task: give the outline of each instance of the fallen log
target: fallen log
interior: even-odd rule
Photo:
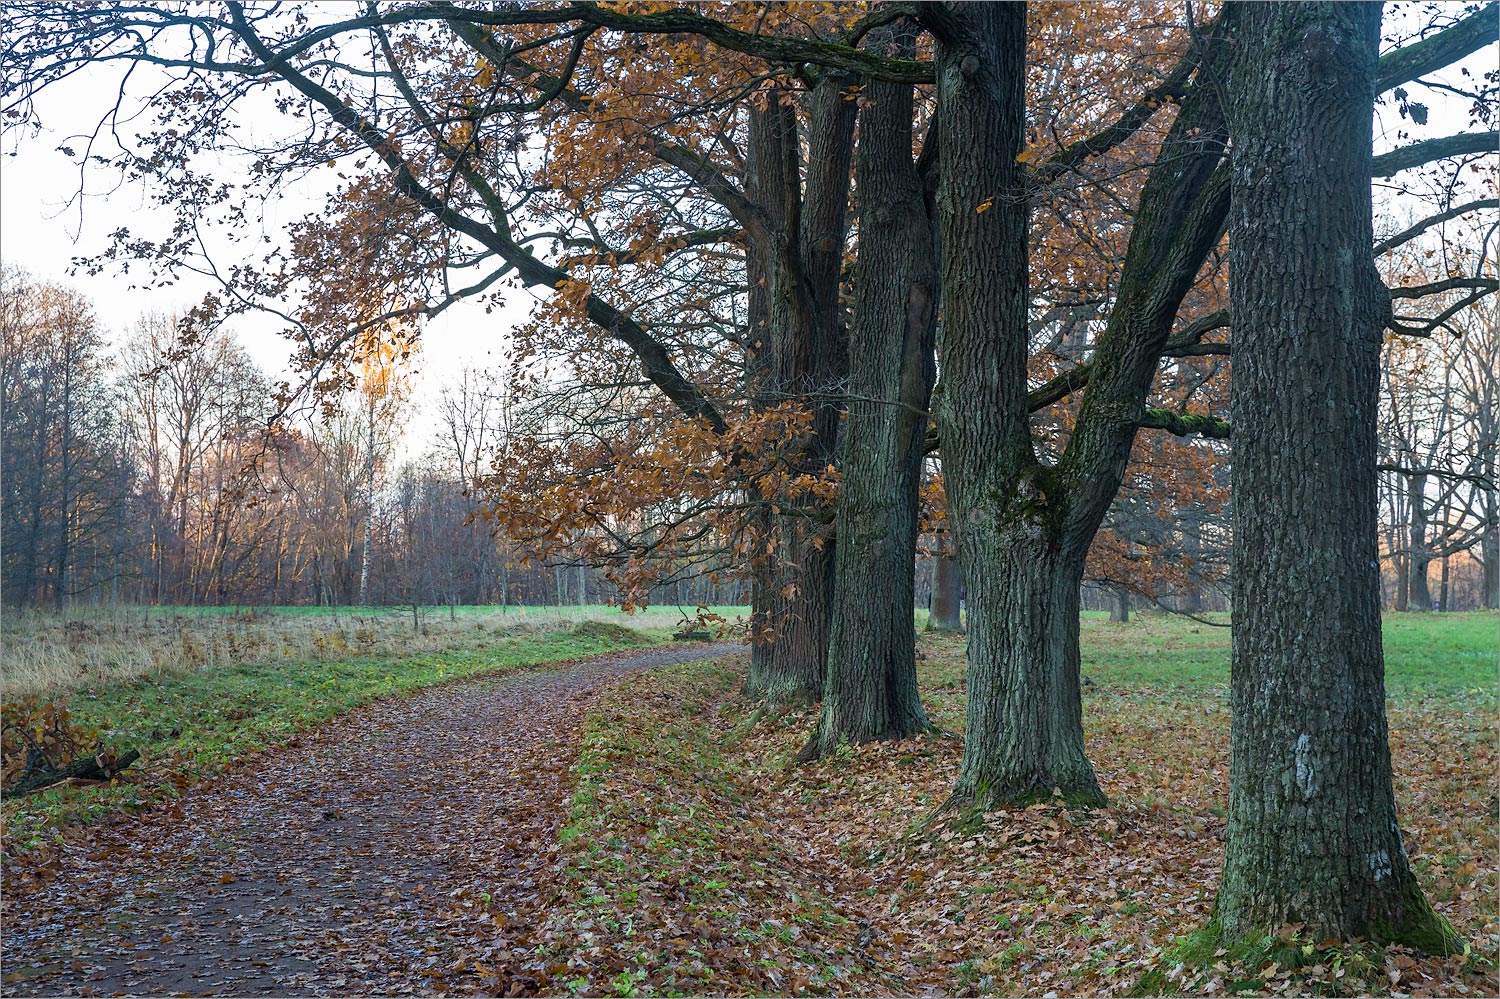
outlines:
[[[11,798],[26,794],[74,779],[85,781],[109,781],[131,765],[140,757],[139,750],[132,749],[118,756],[111,751],[104,751],[93,755],[80,757],[61,769],[41,768],[27,772],[13,784],[0,791],[0,797]]]

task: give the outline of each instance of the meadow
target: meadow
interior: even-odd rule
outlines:
[[[619,624],[658,638],[669,638],[684,613],[692,617],[695,609],[661,605],[629,614],[610,606],[443,606],[433,607],[83,607],[62,613],[6,608],[0,615],[0,671],[5,697],[87,689],[143,677],[159,678],[202,669],[344,656],[381,657],[482,652],[498,637],[592,621]],[[748,607],[711,608],[730,622],[748,615]]]
[[[63,615],[6,612],[1,666],[7,723],[26,717],[40,703],[63,701],[77,730],[115,750],[139,749],[141,760],[118,785],[55,788],[4,802],[1,838],[7,852],[26,851],[58,841],[69,827],[171,799],[193,781],[210,777],[254,755],[295,741],[299,735],[375,700],[511,669],[599,655],[669,639],[681,616],[677,608],[656,608],[630,615],[605,606],[586,607],[480,607],[397,609],[305,608],[91,608]]]

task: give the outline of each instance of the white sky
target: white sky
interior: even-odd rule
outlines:
[[[87,131],[105,111],[114,94],[115,69],[81,74],[45,95],[40,107],[47,130],[36,136],[11,131],[0,145],[0,260],[21,265],[36,277],[73,285],[91,298],[104,327],[116,337],[124,333],[144,311],[175,311],[191,306],[213,287],[207,279],[185,279],[178,286],[163,290],[135,286],[136,276],[115,269],[95,277],[69,275],[72,257],[94,254],[105,247],[107,234],[125,224],[141,234],[166,224],[137,188],[109,189],[109,176],[89,175],[81,205],[76,196],[80,180],[76,163],[55,149],[78,131]],[[511,291],[506,308],[486,317],[480,306],[457,305],[428,324],[423,336],[413,396],[419,404],[434,397],[438,386],[455,375],[463,365],[490,366],[501,363],[506,331],[526,317],[533,300],[527,292]],[[1425,128],[1401,121],[1389,104],[1377,117],[1377,151],[1415,139],[1470,129],[1465,103],[1439,92],[1412,85],[1412,98],[1430,105],[1431,116]],[[252,356],[271,376],[284,376],[288,349],[271,320],[246,317],[234,320],[233,329]],[[289,198],[279,219],[268,217],[267,225],[285,224],[315,202],[320,193],[307,184],[300,201]],[[1476,77],[1496,64],[1493,47],[1465,61]],[[277,115],[273,113],[247,119],[251,128],[275,129]],[[425,436],[421,409],[413,414],[407,437]],[[1443,75],[1454,83],[1462,82],[1454,69]],[[1400,127],[1411,133],[1409,138],[1397,138]],[[226,170],[239,169],[232,161],[226,161]]]
[[[140,262],[132,262],[129,273],[115,266],[97,275],[70,274],[74,257],[94,255],[107,247],[109,234],[124,225],[142,236],[165,231],[172,218],[149,201],[141,187],[118,186],[110,173],[93,169],[83,177],[84,197],[79,198],[80,174],[76,161],[56,149],[65,144],[81,150],[74,133],[89,129],[109,107],[116,69],[93,74],[82,72],[38,101],[46,127],[39,135],[10,131],[0,145],[0,260],[19,265],[34,277],[74,287],[92,300],[98,320],[112,341],[121,341],[142,313],[185,311],[218,286],[211,279],[187,273],[173,287],[153,288]],[[527,317],[536,300],[527,291],[511,290],[504,308],[486,316],[481,305],[459,303],[425,325],[412,382],[414,403],[403,450],[412,457],[425,445],[430,424],[424,411],[442,384],[454,379],[463,367],[500,367],[509,330]],[[252,314],[233,318],[228,326],[260,367],[273,378],[288,377],[289,346],[275,317]],[[280,206],[268,205],[265,225],[275,231],[309,211],[325,193],[306,180]],[[272,111],[249,122],[270,132],[279,117]],[[224,158],[224,170],[243,173],[240,161]],[[108,156],[118,149],[102,148],[95,151]]]

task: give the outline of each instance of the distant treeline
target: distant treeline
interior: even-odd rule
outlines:
[[[442,399],[440,419],[453,422],[437,439],[457,442],[391,468],[401,418],[399,394],[351,393],[345,406],[273,424],[274,388],[239,344],[221,329],[194,338],[171,316],[145,316],[117,349],[110,346],[86,297],[7,268],[3,294],[4,361],[0,377],[3,598],[8,605],[54,607],[86,602],[259,605],[597,603],[612,595],[606,579],[592,568],[526,563],[524,551],[492,537],[465,485],[483,462],[484,435],[473,424],[500,411],[474,402],[485,394],[471,380]],[[739,600],[740,584],[692,577],[660,588],[658,599],[721,604]]]

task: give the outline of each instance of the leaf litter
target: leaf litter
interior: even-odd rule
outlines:
[[[963,710],[962,644],[924,638],[923,697],[944,735],[852,748],[815,765],[789,766],[815,720],[811,711],[764,712],[738,696],[744,657],[680,663],[704,652],[655,651],[432,692],[367,712],[306,739],[301,750],[190,793],[175,807],[106,831],[74,837],[48,866],[7,874],[7,992],[242,994],[736,994],[1129,995],[1157,975],[1158,991],[1192,995],[1497,995],[1496,739],[1488,700],[1464,694],[1393,701],[1390,711],[1398,797],[1409,851],[1431,901],[1472,944],[1472,954],[1437,959],[1405,950],[1302,940],[1293,925],[1277,941],[1304,955],[1297,967],[1218,954],[1210,967],[1178,967],[1170,958],[1178,942],[1207,923],[1221,866],[1228,766],[1224,690],[1097,685],[1084,696],[1089,748],[1112,805],[1089,813],[1046,802],[964,823],[932,818],[957,773]]]
[[[640,674],[622,682],[588,717],[566,847],[569,865],[553,940],[589,933],[587,948],[568,950],[571,976],[550,989],[584,994],[1127,995],[1151,989],[1188,995],[1500,995],[1495,963],[1500,941],[1495,902],[1500,873],[1494,830],[1498,759],[1491,698],[1481,692],[1395,700],[1391,706],[1397,796],[1409,853],[1430,900],[1471,944],[1471,953],[1441,959],[1394,947],[1301,939],[1299,927],[1283,927],[1275,946],[1300,954],[1295,967],[1269,957],[1249,965],[1225,952],[1208,967],[1179,967],[1172,958],[1182,940],[1209,922],[1221,870],[1228,786],[1228,715],[1223,687],[1169,689],[1098,682],[1084,697],[1089,750],[1112,803],[1091,813],[1049,801],[964,822],[934,815],[954,783],[962,749],[962,641],[923,637],[923,698],[943,735],[849,748],[822,763],[791,765],[815,723],[815,709],[766,713],[737,695],[744,664],[698,663]]]

